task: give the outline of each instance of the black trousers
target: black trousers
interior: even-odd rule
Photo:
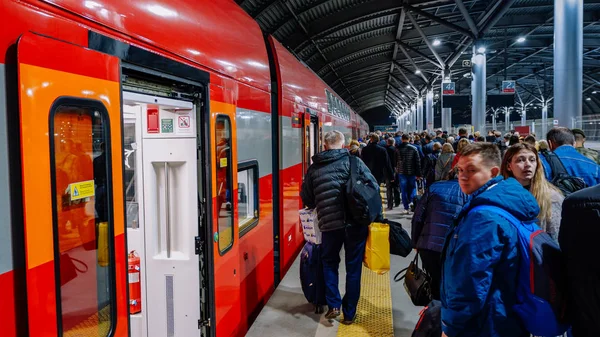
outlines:
[[[440,300],[441,274],[442,269],[441,258],[441,253],[436,252],[429,250],[420,249],[419,252],[423,267],[428,274],[430,275],[431,279],[431,284],[432,298],[436,300]]]

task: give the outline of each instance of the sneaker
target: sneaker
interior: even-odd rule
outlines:
[[[407,215],[411,213],[410,212],[409,210],[404,210],[400,213],[403,214]]]
[[[325,318],[329,319],[333,319],[339,316],[340,314],[340,309],[338,308],[330,308],[325,315]]]

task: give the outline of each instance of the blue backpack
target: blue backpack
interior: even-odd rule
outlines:
[[[517,313],[528,332],[536,336],[558,336],[564,334],[570,326],[566,322],[566,306],[563,277],[561,270],[561,252],[557,243],[534,222],[522,222],[503,209],[493,206],[477,206],[472,209],[495,213],[509,221],[516,228],[518,235],[518,249],[520,258],[517,289],[516,287],[517,302],[512,309]]]

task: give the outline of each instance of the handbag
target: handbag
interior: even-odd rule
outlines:
[[[411,239],[407,231],[403,229],[400,223],[386,219],[381,222],[388,224],[390,229],[389,241],[390,243],[390,253],[394,255],[398,255],[403,257],[407,257],[410,253],[413,247],[412,244]]]
[[[418,267],[418,251],[415,257],[408,267],[401,270],[394,276],[394,281],[398,282],[404,279],[404,287],[415,306],[425,306],[432,301],[430,278],[428,274]]]

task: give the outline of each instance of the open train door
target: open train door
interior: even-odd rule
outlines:
[[[121,129],[120,60],[115,57],[27,32],[17,41],[22,173],[28,311],[30,336],[42,337],[71,336],[128,336],[128,313],[124,224]]]
[[[321,135],[320,126],[318,118],[316,115],[311,114],[310,109],[307,109],[303,117],[304,136],[303,145],[304,149],[303,154],[303,158],[304,174],[308,169],[308,168],[312,163],[312,157],[316,154],[321,151]]]

